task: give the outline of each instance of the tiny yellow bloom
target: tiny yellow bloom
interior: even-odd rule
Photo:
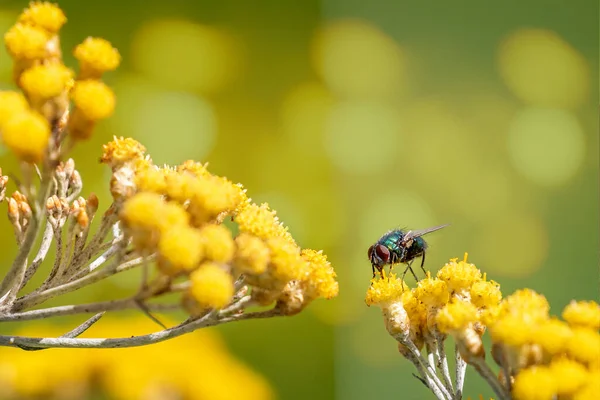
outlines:
[[[561,353],[565,351],[568,342],[573,335],[572,331],[568,324],[555,318],[552,318],[541,322],[535,326],[535,332],[533,333],[534,341],[540,344],[545,351],[552,355]]]
[[[475,306],[469,302],[457,300],[445,305],[436,315],[436,322],[439,330],[444,333],[448,333],[460,331],[465,329],[473,323],[478,321],[477,310]]]
[[[144,157],[146,149],[142,144],[132,138],[114,137],[114,140],[104,145],[103,146],[103,153],[101,158],[101,162],[111,165],[113,167],[120,164],[138,159],[142,159]]]
[[[304,249],[301,253],[302,258],[308,263],[309,271],[305,282],[308,286],[305,295],[310,298],[314,298],[321,297],[326,299],[330,299],[337,296],[339,292],[339,285],[336,279],[336,274],[325,254],[321,251],[317,251],[310,249]]]
[[[50,127],[47,120],[37,112],[26,110],[17,113],[4,122],[2,130],[2,139],[5,145],[18,157],[24,161],[34,163],[41,161],[47,148],[50,135]]]
[[[234,287],[231,275],[222,269],[218,264],[208,262],[202,265],[190,275],[191,284],[190,293],[195,300],[203,307],[220,309],[226,306],[231,300],[234,293]]]
[[[169,198],[173,199],[182,203],[190,200],[195,190],[196,185],[200,185],[198,178],[190,174],[176,172],[170,171],[165,171],[164,177],[165,183],[165,192]]]
[[[28,8],[23,11],[19,18],[19,22],[40,27],[51,33],[57,33],[65,23],[67,19],[62,10],[55,4],[44,1],[31,2]]]
[[[246,232],[254,235],[266,240],[272,237],[283,237],[291,241],[293,240],[287,229],[279,220],[274,210],[271,210],[268,204],[264,203],[259,206],[253,203],[248,203],[235,215],[234,220],[238,225],[241,232]]]
[[[52,63],[54,64],[42,64],[36,65],[24,71],[20,78],[20,84],[24,91],[30,96],[37,99],[48,99],[57,96],[66,91],[68,83],[73,77],[73,71],[62,64]]]
[[[572,328],[573,334],[569,339],[567,343],[567,353],[577,360],[581,362],[596,366],[600,366],[600,334],[595,330],[588,328]]]
[[[583,387],[579,390],[572,396],[572,400],[595,400],[600,398],[600,369],[596,368],[589,373],[587,382],[585,383]]]
[[[551,400],[557,394],[557,383],[553,373],[548,367],[540,366],[535,366],[521,371],[516,377],[513,386],[513,395],[516,400]]]
[[[481,308],[485,308],[494,306],[498,305],[502,298],[502,294],[499,286],[496,282],[492,281],[480,281],[473,283],[473,284],[470,290],[471,297],[471,301],[476,307]]]
[[[104,72],[115,70],[120,63],[121,57],[117,49],[113,47],[109,41],[99,38],[88,37],[74,49],[74,56],[79,61],[81,68],[80,77],[84,79],[99,79]]]
[[[450,294],[446,282],[442,280],[428,276],[424,279],[420,280],[414,293],[415,297],[428,307],[442,307],[450,300]]]
[[[197,177],[202,177],[206,176],[210,174],[207,169],[208,163],[203,164],[192,160],[188,160],[183,163],[177,167],[177,172],[187,172]]]
[[[519,316],[510,314],[501,317],[489,326],[493,343],[502,343],[511,346],[521,346],[535,340],[534,335],[534,325],[532,321],[525,320]]]
[[[506,314],[510,313],[519,315],[525,321],[540,322],[549,318],[549,304],[546,298],[543,296],[530,289],[521,289],[504,299],[501,304],[501,313]]]
[[[266,271],[270,256],[270,252],[263,240],[253,235],[246,233],[241,233],[235,238],[236,250],[234,258],[234,267],[241,273],[256,275],[261,274]]]
[[[401,302],[402,300],[403,293],[408,290],[408,286],[403,281],[397,277],[395,273],[390,273],[388,277],[380,279],[376,278],[371,279],[371,286],[368,288],[365,301],[368,306],[375,305],[385,307],[392,303]]]
[[[557,391],[559,395],[571,395],[584,385],[589,378],[589,374],[586,368],[581,363],[562,357],[557,359],[554,359],[550,365],[550,370],[554,377],[557,387]]]
[[[136,168],[136,173],[135,180],[138,190],[153,192],[159,194],[164,194],[166,191],[166,170],[162,168],[159,168],[153,165],[147,165]]]
[[[10,55],[16,59],[30,60],[43,59],[49,54],[46,46],[50,38],[47,32],[41,28],[29,25],[21,24],[16,24],[8,30],[4,37],[5,44]]]
[[[29,105],[22,93],[13,91],[0,91],[0,131],[4,123],[14,115],[21,112],[25,111],[29,109]]]
[[[286,283],[292,280],[302,280],[308,275],[308,265],[305,260],[301,257],[301,253],[299,247],[294,243],[292,243],[282,237],[272,237],[265,242],[270,251],[270,256],[269,273],[274,279],[281,283]]]
[[[452,292],[459,292],[465,290],[469,290],[472,285],[482,279],[481,271],[473,264],[466,262],[466,258],[458,263],[457,259],[451,259],[450,262],[446,263],[444,267],[438,271],[437,278],[446,282],[448,286],[448,290]]]
[[[87,120],[92,121],[96,121],[110,117],[114,111],[116,101],[114,93],[107,85],[100,81],[90,80],[85,80],[81,81],[77,81],[71,93],[72,98],[76,109],[84,115]]]
[[[597,330],[600,329],[600,305],[593,301],[574,301],[574,300],[564,308],[562,315],[565,320],[572,326],[579,326],[592,328]]]
[[[189,211],[192,218],[193,223],[198,226],[202,224],[214,220],[219,214],[233,212],[238,206],[243,199],[243,191],[239,186],[234,184],[226,178],[213,175],[209,175],[197,179],[193,187],[193,192],[190,199]]]
[[[183,224],[179,224],[168,228],[161,234],[158,247],[161,258],[167,262],[164,268],[160,268],[165,272],[169,272],[176,274],[181,271],[191,271],[197,267],[203,255],[202,239],[198,230]]]
[[[228,263],[233,257],[235,251],[235,247],[231,231],[223,225],[211,224],[207,224],[200,228],[200,232],[201,244],[204,250],[205,257],[209,260],[224,263]]]

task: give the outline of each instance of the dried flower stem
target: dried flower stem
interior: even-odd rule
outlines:
[[[467,365],[467,364],[461,356],[459,351],[458,346],[455,346],[455,361],[456,365],[455,374],[456,372],[455,379],[455,383],[456,389],[455,396],[457,400],[461,400],[463,395],[463,390]]]
[[[194,320],[188,321],[174,327],[160,331],[145,335],[121,338],[61,338],[41,338],[17,336],[0,336],[0,346],[4,346],[38,348],[114,348],[137,347],[157,343],[189,333],[201,328],[219,325],[225,323],[249,319],[266,318],[280,316],[278,310],[273,309],[267,311],[257,312],[221,317],[222,313],[214,311]]]
[[[470,362],[470,363],[474,368],[486,381],[498,397],[498,400],[509,400],[511,397],[499,381],[496,376],[488,365],[482,357],[473,357]]]

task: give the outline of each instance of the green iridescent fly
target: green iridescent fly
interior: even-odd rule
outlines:
[[[420,230],[411,230],[395,229],[388,232],[381,237],[376,243],[369,247],[368,252],[368,257],[372,265],[373,277],[375,277],[377,270],[383,278],[383,269],[386,265],[390,265],[390,273],[395,263],[408,264],[402,275],[402,281],[409,269],[417,282],[419,280],[411,267],[415,258],[421,257],[421,268],[424,272],[425,253],[428,247],[426,242],[422,236],[448,226],[448,224],[438,226]]]

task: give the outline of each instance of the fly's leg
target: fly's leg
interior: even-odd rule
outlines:
[[[425,256],[425,251],[423,251],[422,256],[421,268],[425,275],[426,277],[427,275],[427,273],[424,268]]]

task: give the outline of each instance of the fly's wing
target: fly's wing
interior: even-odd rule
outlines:
[[[412,230],[407,232],[403,239],[403,241],[408,241],[424,235],[441,229],[450,225],[451,224],[445,224],[433,227],[419,230]]]

